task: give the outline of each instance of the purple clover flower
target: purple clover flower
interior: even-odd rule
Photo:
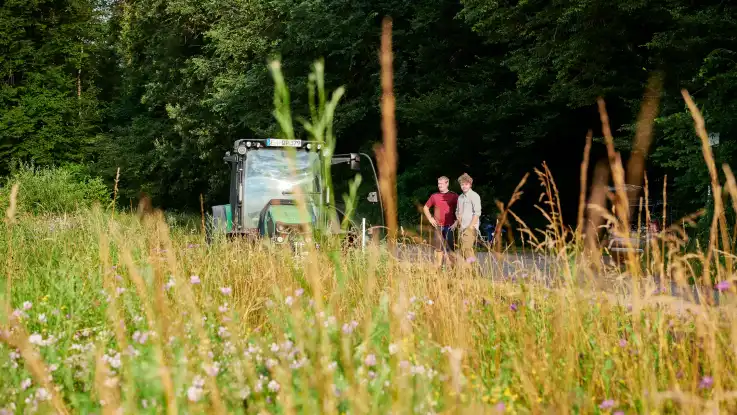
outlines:
[[[713,378],[710,376],[703,376],[699,384],[699,388],[702,389],[707,389],[712,387],[713,385]]]
[[[608,399],[609,400],[604,400],[599,406],[600,409],[610,409],[614,407],[616,403],[614,400]]]

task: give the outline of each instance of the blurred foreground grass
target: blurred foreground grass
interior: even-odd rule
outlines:
[[[263,246],[218,242],[208,248],[196,232],[168,228],[159,215],[142,220],[132,215],[84,211],[69,216],[25,216],[2,227],[3,326],[0,354],[0,413],[60,412],[85,413],[496,413],[681,413],[736,410],[735,342],[737,335],[735,309],[693,305],[679,310],[661,302],[611,302],[612,297],[594,297],[564,284],[552,290],[537,285],[498,283],[462,271],[441,274],[425,264],[400,264],[377,247],[333,256],[320,252],[298,263],[287,253]]]

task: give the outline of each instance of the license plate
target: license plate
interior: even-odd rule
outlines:
[[[295,140],[275,139],[266,139],[266,146],[281,147],[302,147],[302,140]]]

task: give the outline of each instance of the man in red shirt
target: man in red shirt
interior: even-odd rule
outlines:
[[[430,196],[423,209],[425,215],[430,223],[434,228],[432,245],[435,249],[436,262],[438,266],[442,266],[443,260],[448,254],[448,252],[453,250],[455,245],[454,231],[450,228],[456,222],[456,206],[459,195],[449,190],[449,180],[446,176],[439,177],[437,183],[439,191]],[[434,208],[433,216],[430,213],[430,208]]]

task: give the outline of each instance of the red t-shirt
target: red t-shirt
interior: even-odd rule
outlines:
[[[451,191],[444,193],[437,192],[431,195],[425,205],[429,208],[434,207],[433,215],[439,226],[447,226],[451,225],[455,222],[456,218],[455,214],[458,197],[458,195]]]

